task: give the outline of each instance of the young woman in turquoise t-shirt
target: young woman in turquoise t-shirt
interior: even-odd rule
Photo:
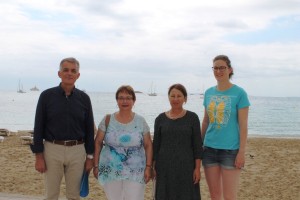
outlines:
[[[229,199],[233,200],[237,199],[237,194],[241,170],[245,164],[245,152],[248,128],[248,112],[250,104],[246,92],[238,86],[231,83],[230,79],[233,74],[233,69],[230,61],[228,57],[224,55],[219,55],[213,59],[213,67],[212,67],[215,78],[217,81],[217,85],[206,90],[203,103],[205,110],[202,126],[202,138],[204,138],[204,150],[202,163],[204,168],[206,180],[209,188],[211,199],[218,200],[225,199]]]

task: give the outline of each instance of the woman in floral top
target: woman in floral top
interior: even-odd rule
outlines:
[[[133,88],[130,86],[121,86],[116,93],[116,98],[119,110],[111,115],[108,126],[106,128],[105,121],[106,117],[100,122],[95,142],[95,151],[94,162],[95,164],[93,172],[95,176],[103,187],[108,200],[119,200],[123,199],[138,200],[143,200],[144,196],[145,184],[151,179],[152,157],[152,144],[149,127],[143,117],[133,112],[132,108],[135,102],[136,98]],[[105,146],[102,145],[105,140]]]

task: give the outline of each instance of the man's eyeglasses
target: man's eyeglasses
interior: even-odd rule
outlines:
[[[216,71],[220,70],[219,71],[223,72],[227,67],[228,66],[222,66],[218,67],[214,66],[213,68],[212,66],[212,70],[216,72]]]
[[[130,96],[126,97],[118,97],[117,99],[120,101],[129,101],[133,99],[133,97],[128,97]]]

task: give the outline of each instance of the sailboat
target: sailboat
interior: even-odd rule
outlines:
[[[26,93],[23,89],[23,85],[21,85],[20,79],[19,81],[18,88],[17,92],[20,93]]]
[[[153,82],[152,81],[150,89],[150,93],[147,94],[150,96],[157,96],[157,92],[156,94],[155,89],[153,86]]]
[[[39,91],[39,90],[35,85],[34,87],[29,90],[33,91]]]

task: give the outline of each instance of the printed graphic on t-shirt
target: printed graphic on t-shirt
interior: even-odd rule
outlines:
[[[208,108],[208,113],[210,124],[211,124],[215,127],[213,128],[221,129],[222,127],[226,127],[230,117],[231,107],[231,101],[230,97],[226,96],[212,96],[209,101]]]

